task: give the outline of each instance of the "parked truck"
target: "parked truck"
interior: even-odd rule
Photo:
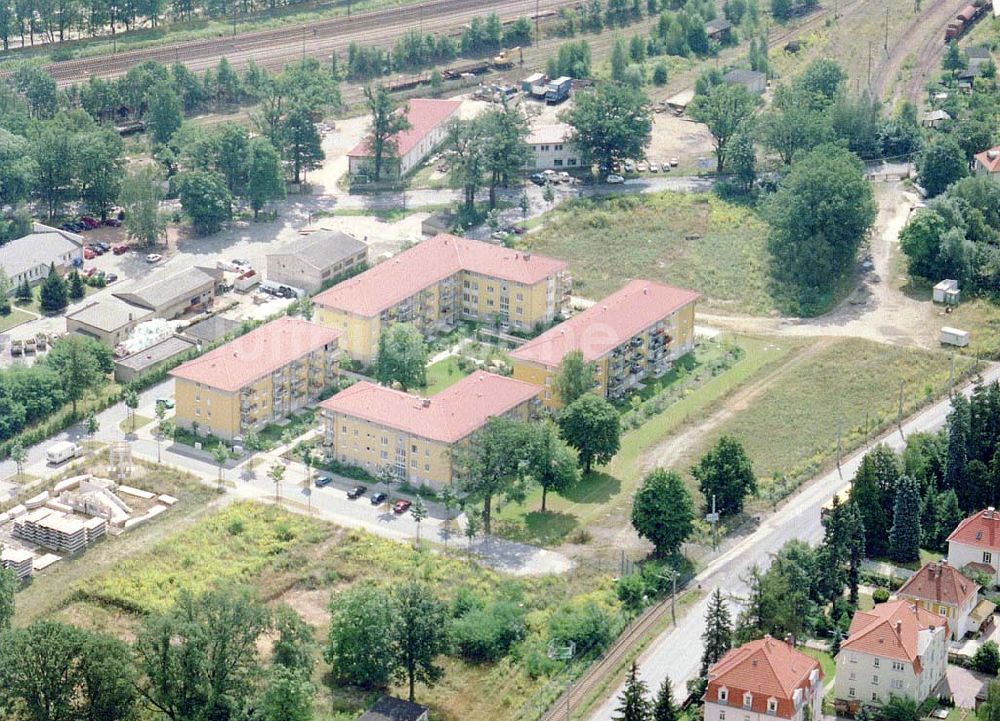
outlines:
[[[556,104],[560,103],[569,97],[572,85],[572,79],[568,77],[564,76],[556,79],[550,82],[547,87],[545,97],[547,104]]]
[[[60,441],[50,445],[46,450],[46,459],[49,464],[57,465],[81,455],[83,451],[82,447],[75,443],[68,441]]]

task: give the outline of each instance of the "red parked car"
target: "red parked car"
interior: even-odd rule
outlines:
[[[86,246],[83,251],[83,255],[84,259],[89,260],[96,258],[97,254],[90,246]]]
[[[127,244],[118,244],[112,247],[112,251],[114,255],[119,255],[124,254],[128,252],[130,248]]]
[[[403,499],[400,499],[395,502],[393,509],[394,513],[398,514],[402,514],[406,512],[412,505],[411,501]]]
[[[88,278],[93,277],[97,272],[97,268],[92,266],[82,271],[82,275]]]
[[[88,229],[94,229],[100,226],[100,222],[93,218],[89,216],[82,216],[79,221],[84,224]]]

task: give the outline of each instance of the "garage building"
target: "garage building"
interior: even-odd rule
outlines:
[[[266,256],[266,280],[288,285],[312,293],[319,291],[324,284],[361,267],[368,262],[368,246],[365,242],[341,232],[325,230],[314,232]]]

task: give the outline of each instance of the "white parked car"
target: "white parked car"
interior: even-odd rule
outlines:
[[[163,259],[161,254],[152,253],[146,255],[145,259],[147,263],[157,263]]]
[[[620,175],[614,174],[609,174],[606,179],[606,183],[611,184],[621,184],[625,182],[625,178]]]

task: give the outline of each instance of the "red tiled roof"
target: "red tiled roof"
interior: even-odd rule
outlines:
[[[456,112],[461,105],[461,101],[436,99],[411,99],[407,105],[407,115],[411,128],[398,134],[398,156],[401,157],[411,150],[428,134],[437,126]],[[350,157],[367,157],[371,155],[368,138],[360,142],[346,154]]]
[[[918,652],[918,637],[920,630],[948,626],[945,618],[904,600],[876,604],[872,611],[855,613],[851,623],[847,639],[842,642],[841,650],[854,650],[880,657],[909,662],[914,665],[915,671],[919,672],[921,664]]]
[[[959,607],[971,596],[976,596],[979,586],[961,574],[958,570],[944,562],[926,564],[917,573],[910,577],[897,592],[898,596],[941,603]]]
[[[558,366],[568,352],[580,350],[586,362],[597,360],[616,347],[676,310],[696,301],[699,297],[699,293],[646,280],[633,280],[621,289],[573,317],[526,343],[510,354],[513,359],[538,363],[548,366]]]
[[[977,163],[990,173],[1000,172],[1000,146],[996,146],[985,151],[979,153],[974,156]]]
[[[964,519],[948,537],[948,542],[955,542],[966,545],[989,549],[1000,549],[1000,513],[991,507]]]
[[[296,318],[284,317],[270,322],[198,358],[187,362],[172,370],[169,375],[225,391],[236,391],[299,358],[328,344],[336,342],[342,332]]]
[[[773,698],[778,701],[777,716],[790,719],[794,714],[794,692],[799,688],[808,689],[810,685],[810,674],[816,669],[823,678],[819,662],[796,650],[785,642],[766,636],[725,653],[719,662],[710,667],[708,676],[709,680],[705,698],[706,702],[717,702],[719,688],[726,687],[729,704],[741,709],[744,695],[747,691],[752,695],[751,710],[766,715],[768,699]]]
[[[365,381],[357,383],[319,404],[326,410],[363,419],[432,440],[454,443],[468,436],[485,424],[489,418],[502,415],[535,398],[542,390],[539,386],[482,371],[478,371],[428,399]]]
[[[374,316],[438,282],[463,270],[526,285],[532,285],[560,272],[567,267],[567,262],[447,234],[439,234],[314,297],[315,305],[349,312],[365,317]]]

